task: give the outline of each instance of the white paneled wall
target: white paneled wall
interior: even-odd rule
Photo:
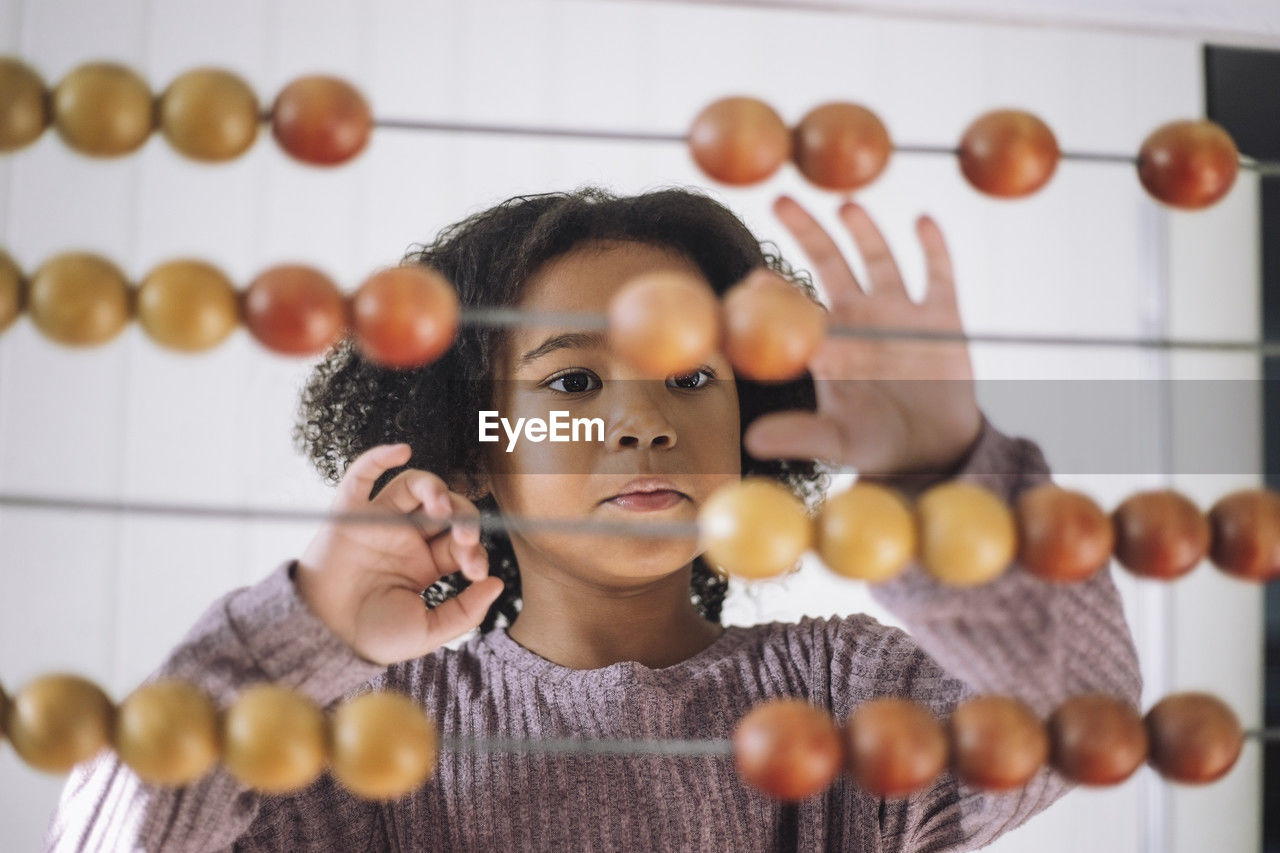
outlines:
[[[473,0],[467,3],[300,0],[163,3],[138,0],[0,0],[0,50],[24,58],[52,82],[83,61],[107,57],[134,65],[159,90],[185,68],[214,63],[240,72],[267,101],[292,77],[319,70],[351,79],[368,94],[379,117],[680,132],[705,103],[730,92],[762,96],[792,122],[823,99],[850,99],[877,110],[899,143],[952,144],[975,115],[994,106],[1023,106],[1044,117],[1067,150],[1132,153],[1150,129],[1172,118],[1200,115],[1199,45],[1190,40],[773,9],[587,0]],[[281,154],[266,132],[247,157],[212,167],[184,161],[157,136],[136,156],[107,162],[78,157],[51,132],[30,148],[0,160],[0,244],[28,270],[61,249],[83,248],[105,253],[136,279],[161,260],[186,255],[211,259],[242,284],[269,264],[296,259],[324,267],[347,288],[452,221],[510,196],[597,183],[625,192],[705,182],[680,144],[573,140],[387,130],[352,165],[329,171],[300,166]],[[939,219],[953,253],[965,321],[972,331],[1253,336],[1258,331],[1255,184],[1245,176],[1220,206],[1200,214],[1170,213],[1144,196],[1130,167],[1068,161],[1044,192],[1020,202],[997,202],[968,189],[950,157],[900,154],[860,198],[878,219],[917,295],[923,287],[923,262],[911,222],[923,210]],[[211,504],[324,509],[330,495],[288,439],[298,391],[309,364],[266,354],[241,331],[210,355],[184,356],[159,350],[133,326],[108,346],[75,352],[46,342],[25,318],[0,337],[0,492]],[[228,589],[253,582],[305,546],[313,526],[1,510],[0,521],[0,679],[11,688],[40,673],[63,668],[94,677],[119,698],[150,672],[209,602]],[[1172,788],[1145,768],[1118,789],[1076,791],[991,849],[1057,851],[1258,850],[1259,752],[1252,744],[1227,780],[1203,789]],[[1260,721],[1261,602],[1258,591],[1205,570],[1170,589],[1118,576],[1147,674],[1147,705],[1169,690],[1203,688],[1227,697],[1248,725]],[[1096,350],[986,345],[973,349],[980,378],[1251,377],[1251,360]],[[836,580],[815,564],[785,581],[734,591],[725,618],[741,623],[868,610],[890,622],[858,585]],[[35,849],[62,782],[20,765],[8,748],[0,748],[0,849]],[[753,228],[802,267],[808,263],[768,209],[778,191],[791,192],[835,229],[836,197],[812,190],[789,167],[761,188],[713,190]],[[1107,506],[1164,478],[1066,475],[1059,482],[1087,489]],[[1179,478],[1202,505],[1253,476]],[[1223,440],[1257,447],[1256,418],[1226,423]],[[1154,441],[1178,441],[1176,425],[1165,423]]]

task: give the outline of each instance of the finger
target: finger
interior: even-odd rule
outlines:
[[[405,464],[411,456],[411,446],[405,443],[386,445],[378,445],[362,453],[350,465],[340,481],[334,503],[336,509],[353,509],[362,507],[369,501],[374,484],[387,470]]]
[[[455,596],[436,606],[424,611],[425,634],[429,644],[435,648],[477,627],[484,618],[489,608],[502,592],[505,586],[501,578],[489,577],[470,585]]]
[[[847,201],[839,208],[839,216],[856,243],[863,257],[870,285],[867,289],[873,294],[891,295],[896,297],[909,298],[900,271],[885,239],[866,210],[852,201]]]
[[[434,536],[449,526],[454,511],[448,488],[442,479],[428,471],[410,469],[397,476],[379,495],[375,502],[392,507],[395,511],[409,515],[425,539]]]
[[[849,307],[866,295],[843,254],[828,232],[796,201],[785,195],[776,200],[773,207],[775,214],[797,240],[815,268],[833,310]]]
[[[480,525],[481,513],[474,503],[465,497],[449,490],[446,494],[450,502],[450,507],[452,534],[458,545],[469,546],[479,543],[480,537]]]
[[[917,219],[916,227],[925,255],[928,284],[924,301],[934,301],[954,306],[957,304],[952,263],[941,229],[931,217],[923,215]]]
[[[470,580],[475,581],[488,575],[488,554],[480,544],[461,544],[451,537],[439,535],[428,540],[427,544],[436,568],[437,576],[431,582],[450,574],[460,572]]]
[[[773,413],[759,417],[752,422],[744,436],[744,447],[756,459],[820,459],[845,465],[850,455],[849,439],[841,424],[836,419],[821,413],[793,411]]]

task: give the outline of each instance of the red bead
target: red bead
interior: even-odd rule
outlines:
[[[1019,495],[1016,508],[1019,546],[1019,562],[1022,567],[1045,580],[1067,583],[1086,580],[1108,563],[1114,546],[1114,532],[1110,519],[1097,504],[1084,494],[1062,488],[1046,482]]]
[[[690,152],[698,166],[713,179],[730,185],[748,185],[757,183],[771,177],[791,155],[791,133],[781,118],[769,105],[759,100],[746,97],[729,97],[716,101],[707,107],[694,119],[687,136]]]
[[[783,800],[799,800],[826,789],[839,773],[843,762],[843,750],[838,730],[829,714],[801,700],[784,698],[763,701],[740,721],[733,734],[735,760],[738,771],[744,780],[765,793]]]
[[[1006,696],[980,696],[961,703],[954,711],[949,722],[952,751],[952,764],[958,778],[980,788],[992,790],[1007,790],[1025,785],[1046,762],[1049,752],[1049,740],[1044,725],[1032,709],[1019,699]]]
[[[1222,571],[1242,579],[1263,582],[1280,577],[1280,495],[1264,489],[1239,490],[1222,498],[1211,508],[1208,518],[1211,530],[1210,559]]]
[[[456,294],[448,281],[435,271],[423,266],[398,266],[375,273],[361,286],[351,300],[351,317],[358,344],[367,358],[386,367],[409,368],[432,362],[447,350],[454,340],[459,320],[459,306]]]
[[[348,324],[346,300],[333,281],[317,269],[301,265],[281,265],[266,270],[251,282],[244,296],[244,321],[251,334],[268,349],[282,354],[304,356],[322,352],[340,339]]]
[[[1186,692],[1165,697],[1148,712],[1145,719],[1150,745],[1149,763],[1162,775],[1176,781],[1193,784],[1202,784],[1215,781],[1225,775],[1235,764],[1243,747],[1243,732],[1236,714],[1219,699],[1206,693]]]
[[[946,768],[948,745],[941,725],[931,712],[919,704],[897,697],[883,697],[863,703],[851,714],[845,724],[849,771],[861,789],[880,797],[899,797],[908,795],[929,785]]]
[[[293,157],[314,165],[336,165],[350,160],[363,150],[369,139],[373,122],[372,113],[367,102],[357,89],[341,79],[320,75],[300,78],[281,91],[272,107],[272,131],[282,148]]]
[[[1058,707],[1048,722],[1052,753],[1051,760],[1056,769],[1073,782],[1095,786],[1119,784],[1131,776],[1147,757],[1148,739],[1142,718],[1134,708],[1119,699],[1103,694],[1085,694],[1070,698]]]
[[[996,110],[980,116],[966,131],[960,143],[959,161],[962,172],[971,185],[989,195],[1006,198],[1022,197],[1036,192],[1048,182],[1055,172],[1060,153],[1055,136],[1047,125],[1033,114],[1016,110]]]
[[[1147,137],[1140,150],[1137,162],[1138,176],[1143,186],[1153,197],[1166,204],[1180,208],[1199,209],[1216,203],[1231,189],[1239,169],[1239,154],[1233,139],[1221,126],[1207,119],[1176,121],[1163,125]]]
[[[860,105],[845,103],[828,103],[813,109],[801,121],[794,131],[793,156],[797,166],[807,179],[819,187],[844,191],[857,189],[873,181],[885,168],[892,150],[892,145],[886,128],[876,115]]]
[[[1207,553],[1210,534],[1208,522],[1194,503],[1173,490],[1156,490],[1136,494],[1124,501],[1112,514],[1116,537],[1115,552],[1117,560],[1129,570],[1140,576],[1163,580],[1177,579],[1193,570]]]

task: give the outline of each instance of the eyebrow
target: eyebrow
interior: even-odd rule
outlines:
[[[554,335],[548,338],[536,347],[522,355],[517,363],[517,367],[523,366],[549,353],[560,349],[573,348],[604,348],[607,344],[607,334],[601,330],[590,332],[571,332]]]

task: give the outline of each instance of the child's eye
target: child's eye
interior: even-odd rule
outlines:
[[[595,379],[594,374],[579,370],[562,373],[548,382],[546,386],[563,393],[582,393],[595,388],[583,387],[588,379]],[[565,382],[569,387],[560,389],[553,386],[559,382]]]
[[[706,376],[706,380],[697,384],[689,385],[681,384],[676,386],[686,390],[695,390],[699,388],[706,387],[714,378],[714,372],[707,368],[701,368],[693,372],[680,376],[674,377],[673,381],[679,383],[686,382],[691,380],[697,383],[698,377]]]

